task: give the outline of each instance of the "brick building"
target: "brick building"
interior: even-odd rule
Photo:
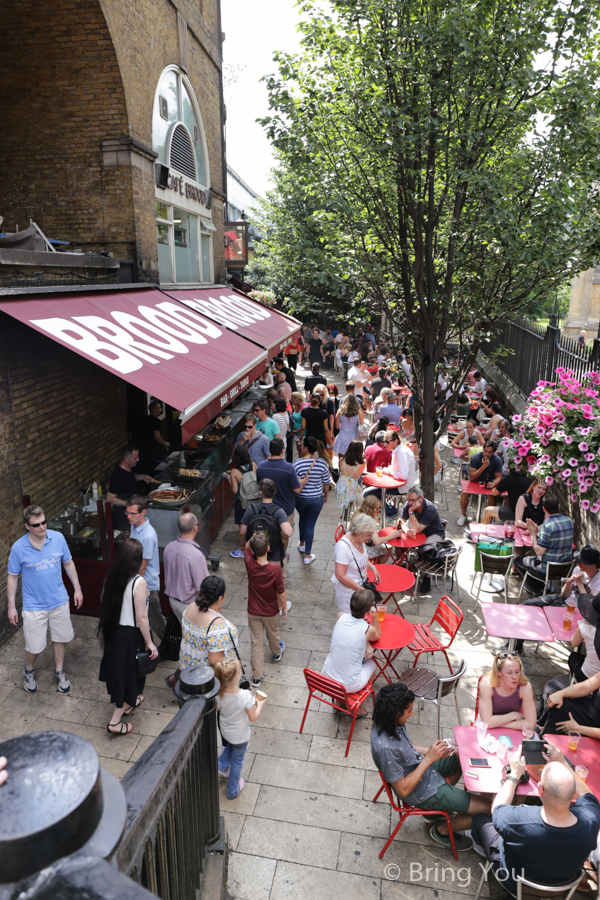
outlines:
[[[3,125],[0,158],[2,232],[15,232],[34,220],[49,238],[67,242],[71,251],[111,251],[115,261],[98,257],[89,263],[60,254],[22,254],[20,266],[0,259],[4,297],[41,286],[53,292],[65,285],[115,285],[116,281],[195,286],[226,283],[223,255],[223,216],[226,186],[223,122],[220,3],[216,0],[73,0],[51,4],[36,0],[5,0],[0,19],[0,113]],[[144,404],[147,396],[118,377],[0,311],[0,643],[10,628],[6,616],[6,566],[9,547],[22,533],[23,495],[28,495],[51,517],[94,478],[108,476],[130,431],[132,409]]]

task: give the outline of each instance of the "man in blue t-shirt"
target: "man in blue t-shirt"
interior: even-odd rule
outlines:
[[[257,478],[259,483],[262,479],[270,479],[277,485],[277,491],[273,498],[274,505],[282,508],[287,516],[291,526],[294,527],[295,498],[296,494],[300,493],[308,478],[300,481],[292,464],[284,461],[284,441],[277,436],[270,441],[270,458],[260,463],[257,469]],[[284,539],[284,546],[288,543]]]
[[[519,746],[510,763],[510,773],[492,803],[492,815],[476,815],[473,820],[472,835],[475,850],[489,861],[494,874],[507,890],[516,895],[515,875],[519,875],[536,883],[551,885],[565,884],[575,880],[590,852],[595,849],[600,828],[600,803],[585,783],[569,765],[556,745],[547,742],[548,752],[545,756],[549,763],[544,767],[538,789],[543,806],[512,805],[517,785],[526,765]]]
[[[263,399],[254,403],[253,412],[257,419],[256,426],[257,430],[265,434],[270,441],[275,437],[280,435],[280,429],[278,423],[268,416],[268,411],[270,407],[268,400]]]
[[[53,677],[60,693],[67,693],[72,688],[64,670],[65,644],[73,639],[74,633],[70,617],[68,594],[62,576],[63,566],[73,586],[75,608],[81,607],[83,598],[76,569],[64,536],[59,532],[47,530],[45,513],[42,508],[34,505],[25,509],[23,515],[27,533],[12,545],[8,563],[7,590],[9,620],[15,627],[18,623],[18,613],[16,607],[16,594],[19,577],[21,577],[23,629],[26,649],[26,662],[24,668],[24,689],[28,692],[35,692],[38,686],[35,677],[35,662],[39,654],[45,649],[48,627],[54,650],[55,666]]]
[[[470,481],[474,482],[492,491],[502,478],[503,463],[500,457],[496,455],[497,444],[493,441],[486,441],[481,452],[474,454],[470,459],[468,464]],[[460,526],[464,526],[467,520],[466,515],[470,495],[463,491],[460,498],[461,515],[456,523]]]
[[[130,538],[134,538],[142,544],[143,552],[143,559],[139,574],[145,578],[149,593],[148,600],[148,613],[150,625],[162,640],[166,625],[166,619],[162,612],[159,596],[160,584],[160,569],[157,533],[146,517],[148,506],[147,498],[139,494],[131,496],[126,508],[126,514],[130,527]]]

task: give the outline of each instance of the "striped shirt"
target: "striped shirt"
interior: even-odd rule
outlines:
[[[542,559],[542,570],[545,571],[547,562],[566,562],[572,558],[573,529],[573,520],[562,514],[556,514],[548,517],[540,527],[536,541],[537,545],[546,549]]]
[[[318,458],[311,470],[308,481],[301,492],[299,496],[306,498],[315,497],[321,497],[323,493],[322,485],[331,483],[329,467],[322,458]],[[305,478],[313,462],[313,457],[310,456],[298,459],[292,464],[299,479]]]

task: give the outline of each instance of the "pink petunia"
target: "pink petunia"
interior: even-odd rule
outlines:
[[[589,449],[589,444],[586,442],[582,441],[578,446],[579,451],[583,453],[587,452]]]
[[[587,491],[587,487],[586,483],[582,482],[579,485],[579,489],[580,493],[584,493]]]
[[[593,461],[594,459],[595,458],[593,453],[586,453],[585,456],[586,461],[589,462]]]
[[[522,416],[517,414],[512,417],[512,420],[514,424],[521,422]]]
[[[545,437],[541,437],[540,439],[540,443],[545,447],[549,445],[549,440]]]
[[[584,509],[588,509],[590,506],[590,501],[585,499],[581,501],[581,507]]]
[[[576,468],[578,465],[578,460],[575,458],[573,457],[569,459],[569,464],[572,468]]]
[[[594,479],[589,477],[585,479],[585,483],[587,487],[592,487],[594,484]]]
[[[588,468],[590,472],[594,473],[598,470],[598,466],[599,465],[594,462],[593,462],[589,464]]]
[[[554,483],[554,479],[553,477],[548,475],[545,479],[545,483],[548,485],[552,485]]]
[[[573,442],[573,437],[569,435],[565,435],[564,442],[568,445],[572,444]]]
[[[578,500],[578,499],[577,495],[573,494],[570,494],[570,500],[572,503],[576,503]]]

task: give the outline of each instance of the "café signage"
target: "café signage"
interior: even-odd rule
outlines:
[[[181,176],[169,175],[167,183],[167,188],[176,192],[185,197],[197,201],[206,207],[206,191],[187,181]]]

